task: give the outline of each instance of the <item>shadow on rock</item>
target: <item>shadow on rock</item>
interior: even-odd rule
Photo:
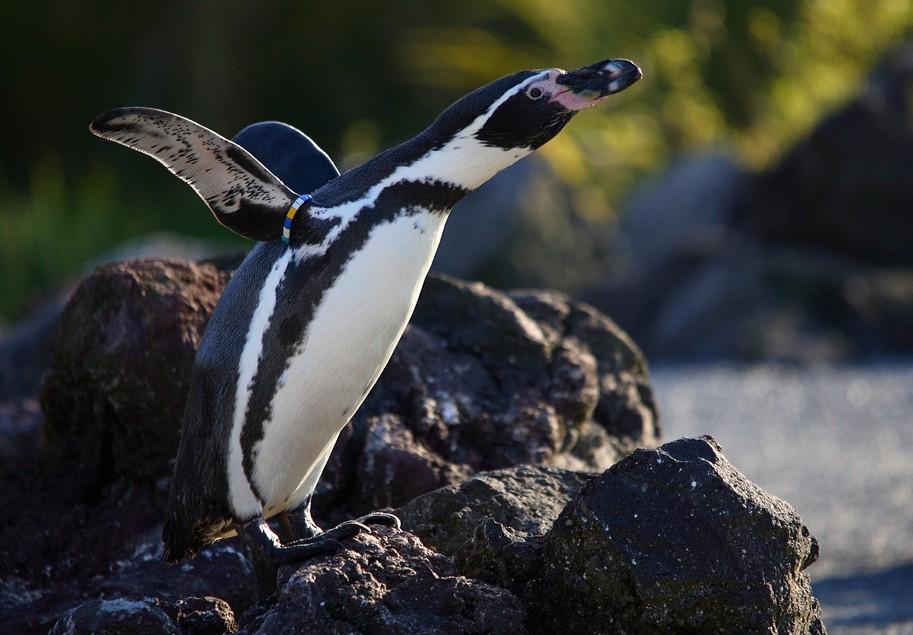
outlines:
[[[827,608],[827,619],[832,626],[850,632],[887,629],[913,625],[913,563],[871,573],[815,580],[814,590]]]
[[[425,547],[418,538],[408,533],[378,529],[373,535],[364,534],[346,543],[346,548],[332,556],[315,559],[297,568],[289,567],[280,572],[280,591],[271,606],[252,609],[242,617],[240,633],[285,633],[291,624],[299,625],[303,632],[318,633],[343,632],[426,633],[523,633],[525,612],[517,597],[505,589],[458,575],[451,560]]]

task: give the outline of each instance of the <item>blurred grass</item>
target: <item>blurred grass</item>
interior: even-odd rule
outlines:
[[[122,241],[152,231],[170,230],[201,237],[228,237],[190,191],[150,161],[90,137],[85,125],[94,115],[113,106],[133,104],[157,106],[185,114],[227,135],[252,121],[274,117],[302,127],[346,167],[418,132],[449,102],[477,86],[520,68],[573,67],[612,56],[632,57],[645,69],[645,80],[596,111],[584,113],[542,152],[573,190],[576,209],[589,220],[610,223],[630,187],[680,153],[707,149],[726,150],[750,167],[766,166],[828,111],[854,92],[880,54],[913,31],[913,3],[909,0],[694,0],[677,2],[605,0],[473,0],[419,4],[405,0],[378,2],[342,0],[330,5],[267,0],[255,4],[164,0],[151,12],[146,5],[74,4],[64,0],[40,0],[26,5],[0,0],[6,26],[0,49],[6,61],[0,95],[4,123],[0,130],[0,319],[16,319],[31,299],[75,272],[87,260]]]
[[[0,201],[3,211],[0,227],[0,269],[3,273],[3,291],[0,295],[0,316],[13,320],[27,311],[34,302],[41,302],[41,291],[51,289],[78,273],[91,259],[125,241],[170,227],[190,236],[204,237],[212,235],[213,221],[202,204],[193,194],[173,197],[177,205],[162,205],[155,193],[146,191],[138,195],[125,191],[111,173],[100,168],[90,168],[73,183],[67,183],[60,162],[50,156],[35,163],[28,190],[23,193],[12,192],[8,187],[0,187]]]

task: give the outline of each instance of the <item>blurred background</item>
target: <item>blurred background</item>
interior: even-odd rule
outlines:
[[[906,0],[640,0],[501,0],[446,2],[224,2],[86,3],[40,0],[24,5],[3,0],[0,175],[0,401],[29,404],[59,307],[71,286],[97,263],[130,255],[205,256],[249,247],[216,224],[193,192],[147,158],[91,137],[86,126],[101,111],[120,105],[154,106],[186,115],[227,136],[256,120],[281,119],[311,135],[344,170],[419,132],[452,100],[497,77],[524,68],[581,66],[610,56],[632,58],[643,67],[646,79],[600,108],[584,113],[534,157],[515,165],[460,204],[450,221],[434,268],[501,287],[553,287],[583,299],[612,315],[645,350],[652,365],[667,438],[711,432],[752,480],[794,504],[822,545],[822,560],[811,569],[831,632],[913,631],[913,167],[913,2]]]

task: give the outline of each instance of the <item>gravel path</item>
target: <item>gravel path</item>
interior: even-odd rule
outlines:
[[[850,367],[792,368],[779,366],[661,365],[652,368],[666,439],[711,433],[718,441],[731,461],[749,478],[768,491],[792,503],[821,545],[821,559],[810,569],[830,633],[913,633],[913,359],[900,362]]]

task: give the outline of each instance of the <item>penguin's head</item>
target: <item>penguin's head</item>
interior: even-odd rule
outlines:
[[[482,87],[460,99],[439,115],[431,129],[439,139],[459,137],[492,148],[527,153],[538,148],[556,135],[577,112],[598,103],[630,86],[643,76],[640,68],[631,61],[623,59],[609,59],[568,72],[557,68],[519,72],[502,78]]]

